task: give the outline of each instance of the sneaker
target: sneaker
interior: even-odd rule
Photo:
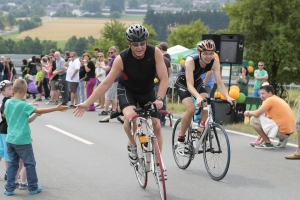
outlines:
[[[177,141],[175,145],[175,148],[178,154],[182,156],[187,156],[189,154],[189,150],[184,143],[185,142],[181,142]]]
[[[22,190],[27,190],[28,188],[28,183],[19,183],[19,189]]]
[[[288,138],[283,139],[281,140],[280,138],[278,144],[275,146],[278,148],[282,148],[286,147],[287,141],[288,143]]]
[[[157,166],[155,170],[159,177],[160,182],[162,179],[159,166]],[[167,180],[168,178],[165,170],[164,172],[164,180]]]
[[[42,190],[42,188],[39,184],[38,187],[36,190],[30,191],[29,192],[30,195],[33,195],[41,192]]]
[[[263,143],[260,141],[254,140],[256,141],[254,141],[249,144],[253,147],[257,146]]]
[[[275,146],[271,143],[269,143],[263,142],[263,143],[257,146],[255,146],[255,148],[262,149],[273,149],[274,147]]]
[[[36,101],[42,101],[42,99],[40,98],[38,99],[34,100]]]
[[[14,191],[10,191],[4,190],[4,194],[8,196],[14,195]]]
[[[132,164],[136,164],[137,162],[137,146],[135,145],[128,145],[127,147],[128,151],[128,155],[129,159]]]

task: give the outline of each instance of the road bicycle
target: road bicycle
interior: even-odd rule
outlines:
[[[169,112],[165,110],[161,110],[157,111],[155,104],[149,102],[142,108],[136,108],[134,109],[137,114],[136,114],[129,119],[129,120],[133,135],[133,131],[134,127],[133,122],[136,118],[136,130],[134,134],[134,138],[137,146],[137,151],[138,159],[136,164],[131,164],[133,167],[139,184],[141,188],[145,189],[147,185],[148,177],[148,172],[153,173],[156,183],[158,186],[160,196],[162,200],[167,200],[165,182],[167,178],[165,173],[166,169],[162,159],[156,136],[154,134],[152,116],[156,116],[158,114],[167,114],[170,120],[170,125],[172,128],[172,116]],[[150,107],[153,105],[153,109]]]
[[[186,133],[183,150],[177,144],[177,140],[180,133],[181,124],[182,118],[178,119],[175,124],[173,129],[172,140],[172,150],[175,161],[178,167],[182,169],[186,169],[194,158],[195,154],[199,154],[203,153],[203,157],[205,166],[208,173],[213,180],[219,181],[225,177],[229,168],[230,162],[230,145],[227,133],[221,124],[214,122],[213,112],[211,106],[213,101],[217,103],[220,100],[215,100],[207,98],[201,102],[201,106],[196,114],[200,114],[205,101],[207,105],[203,110],[208,110],[208,117],[205,123],[203,130],[197,126],[195,126],[192,122]],[[228,101],[229,107],[229,111],[226,115],[230,115],[233,110],[235,110],[235,101],[232,106]]]

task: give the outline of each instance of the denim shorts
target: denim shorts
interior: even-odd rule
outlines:
[[[4,158],[4,159],[7,163],[9,159],[8,156],[7,149],[6,138],[7,134],[1,134],[0,132],[0,157]]]

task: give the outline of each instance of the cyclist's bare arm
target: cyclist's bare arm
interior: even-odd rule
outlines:
[[[159,96],[163,98],[165,97],[167,88],[168,86],[168,72],[167,74],[166,66],[164,62],[163,56],[160,50],[156,47],[155,49],[155,53],[156,71],[158,76],[160,80],[160,84],[159,85],[157,96]],[[157,100],[153,103],[155,103],[158,109],[161,109],[163,105],[162,101],[158,100]]]
[[[224,84],[222,81],[220,73],[220,63],[218,62],[214,62],[213,67],[212,65],[212,69],[214,73],[217,84],[217,86],[221,94],[225,97],[226,97],[227,101],[231,104],[234,99],[230,97]]]
[[[195,68],[194,59],[192,57],[188,57],[186,60],[185,64],[186,70],[186,82],[188,90],[195,98],[196,96],[197,102],[197,103],[202,101],[203,98],[197,91],[194,87],[194,79],[193,72]]]
[[[112,68],[110,72],[106,77],[102,83],[94,90],[92,94],[85,102],[89,105],[90,105],[93,103],[103,95],[104,95],[107,90],[108,90],[115,80],[123,70],[123,64],[122,60],[120,56],[117,56],[113,63],[113,64]]]

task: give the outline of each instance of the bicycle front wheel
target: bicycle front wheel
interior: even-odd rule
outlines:
[[[160,196],[162,200],[166,200],[167,199],[166,192],[165,180],[166,174],[165,176],[163,164],[161,156],[160,151],[157,140],[154,136],[152,139],[152,140],[153,153],[154,175],[159,190]]]
[[[137,146],[137,150],[138,160],[136,164],[134,166],[134,170],[139,184],[141,188],[145,189],[147,185],[148,175],[147,177],[147,172],[145,166],[145,160],[144,155],[139,138],[139,136],[138,134],[135,138]]]
[[[177,165],[180,169],[185,169],[190,165],[193,155],[194,155],[193,150],[191,138],[191,127],[187,130],[184,144],[185,144],[184,148],[183,153],[179,151],[177,143],[178,137],[180,133],[181,125],[181,118],[176,121],[173,129],[172,140],[172,150],[174,159]]]
[[[212,127],[213,128],[208,129],[206,135],[205,140],[203,144],[203,156],[206,169],[208,173],[212,179],[218,181],[224,178],[229,168],[230,162],[230,145],[227,133],[223,127],[220,124],[214,123]]]

